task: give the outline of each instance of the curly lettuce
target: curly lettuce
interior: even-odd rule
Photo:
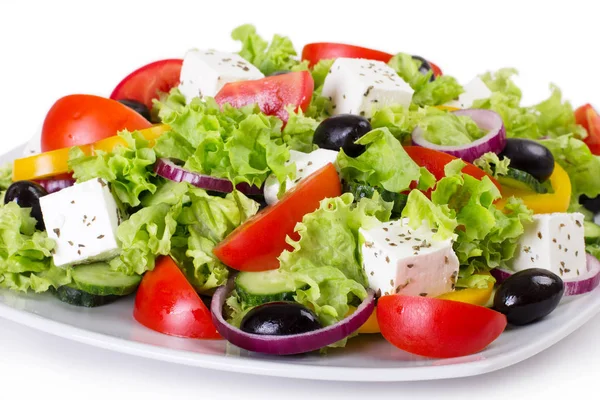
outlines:
[[[45,232],[35,230],[36,219],[30,216],[30,208],[20,208],[14,201],[4,205],[0,206],[0,286],[8,289],[25,292],[29,290],[36,292],[44,292],[52,288],[57,288],[71,282],[70,270],[56,267],[51,260],[55,245],[54,241],[48,238]]]

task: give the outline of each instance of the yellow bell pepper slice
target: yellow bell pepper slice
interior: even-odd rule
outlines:
[[[545,214],[559,212],[566,212],[569,206],[571,197],[571,183],[568,175],[564,169],[556,162],[554,170],[549,180],[555,193],[540,194],[522,189],[503,187],[501,188],[502,198],[495,203],[496,207],[500,209],[504,208],[509,198],[512,196],[522,199],[525,205],[532,210],[536,214]]]
[[[360,334],[369,334],[380,333],[380,329],[377,318],[377,311],[376,306],[372,313],[367,321],[356,331]],[[347,317],[356,311],[356,308],[350,305],[348,313],[346,315]]]
[[[493,283],[489,283],[488,288],[481,289],[475,288],[469,288],[446,293],[436,297],[436,298],[447,300],[451,300],[466,303],[482,306],[485,306],[489,301],[493,293],[494,285]]]
[[[441,110],[450,111],[450,112],[459,110],[461,109],[456,107],[443,105],[439,105],[434,107],[437,108]]]
[[[49,177],[69,173],[68,162],[69,152],[70,148],[63,148],[27,157],[14,160],[13,165],[12,181],[41,179]],[[84,145],[79,147],[86,155],[93,155],[97,151],[111,152],[119,145],[126,146],[125,140],[118,136],[114,136],[99,141],[92,144]],[[168,125],[161,124],[139,131],[153,146],[155,140],[163,133],[171,129]]]

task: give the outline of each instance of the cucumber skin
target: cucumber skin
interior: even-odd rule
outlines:
[[[109,296],[113,295],[118,296],[125,296],[136,291],[141,281],[141,276],[126,276],[129,281],[125,284],[116,286],[105,285],[96,282],[90,283],[89,276],[82,277],[81,275],[86,275],[90,268],[98,269],[101,273],[102,269],[106,269],[112,274],[119,274],[119,273],[111,271],[109,266],[104,263],[96,263],[88,265],[84,265],[74,268],[72,272],[72,278],[74,283],[77,288],[92,295],[101,296]]]
[[[500,176],[497,178],[500,184],[509,187],[534,191],[536,193],[540,194],[544,194],[548,193],[548,189],[544,185],[534,177],[527,172],[512,168],[508,168],[507,175],[504,176]]]
[[[248,307],[252,307],[260,305],[271,302],[284,301],[295,301],[294,298],[295,292],[284,292],[273,294],[250,294],[239,286],[237,284],[235,291],[236,291],[239,301]]]
[[[121,298],[121,296],[114,295],[104,296],[94,295],[68,285],[59,287],[58,289],[52,289],[53,295],[61,301],[71,305],[89,308],[97,307],[111,303]]]

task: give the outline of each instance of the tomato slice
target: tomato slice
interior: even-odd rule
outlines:
[[[394,295],[379,297],[377,308],[377,317],[383,337],[397,347],[407,352],[427,357],[438,358],[460,357],[476,353],[482,350],[499,337],[507,325],[507,320],[504,315],[488,308],[456,301],[414,296]]]
[[[435,176],[438,181],[445,176],[444,169],[445,165],[458,158],[446,153],[418,146],[405,146],[404,149],[417,165],[424,167]],[[490,179],[499,190],[501,190],[500,184],[491,176],[481,169],[471,163],[465,162],[466,166],[463,168],[462,172],[471,176],[479,180],[486,176]]]
[[[433,74],[435,77],[439,77],[443,75],[443,73],[439,66],[428,60],[433,72]]]
[[[221,105],[228,103],[234,107],[239,108],[251,104],[258,104],[260,109],[264,114],[277,116],[285,122],[288,120],[288,114],[285,108],[291,105],[306,111],[310,103],[314,87],[314,82],[311,74],[307,71],[301,71],[267,77],[262,79],[245,81],[233,82],[226,84],[215,97],[216,102]]]
[[[363,47],[338,43],[321,42],[317,43],[312,43],[305,45],[302,51],[302,60],[309,60],[309,66],[312,66],[317,63],[322,59],[330,59],[342,57],[349,58],[360,58],[388,62],[394,55],[377,50],[376,50]]]
[[[131,131],[145,129],[152,126],[144,117],[119,102],[98,96],[77,94],[66,96],[58,100],[51,108],[46,116],[42,129],[41,142],[41,150],[45,152],[53,150],[92,143],[108,137],[116,135],[118,131],[126,129]]]
[[[153,330],[169,335],[188,338],[209,339],[216,339],[221,338],[212,321],[211,313],[171,257],[166,256],[158,259],[155,269],[145,274],[137,291],[134,306],[133,316],[141,324]]]
[[[160,92],[169,92],[170,89],[178,85],[180,80],[180,75],[183,59],[165,59],[148,64],[132,72],[119,83],[113,91],[110,98],[116,100],[133,100],[145,104],[148,109],[152,109],[152,100],[158,98]]]
[[[242,271],[261,271],[279,268],[279,263],[277,259],[283,250],[292,248],[286,243],[286,235],[296,240],[299,236],[294,231],[295,225],[302,220],[303,216],[316,210],[321,200],[341,196],[341,184],[336,170],[333,164],[329,163],[303,180],[276,203],[264,209],[235,230],[213,249],[213,253],[226,265],[234,269]]]
[[[600,116],[590,104],[586,104],[578,108],[575,113],[576,122],[584,127],[589,135],[583,140],[588,146],[593,154],[600,155]]]

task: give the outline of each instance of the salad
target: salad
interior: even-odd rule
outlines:
[[[246,350],[277,355],[296,354],[341,347],[363,335],[380,335],[402,351],[440,359],[482,352],[510,325],[516,328],[547,318],[565,296],[583,296],[600,284],[600,226],[593,221],[600,208],[600,114],[589,104],[574,109],[554,85],[549,98],[532,106],[523,106],[512,68],[486,72],[462,84],[427,58],[336,43],[308,43],[299,55],[288,37],[276,35],[266,42],[250,24],[233,30],[232,38],[242,44],[239,53],[228,53],[208,48],[189,50],[182,59],[158,60],[130,73],[105,97],[73,93],[60,99],[48,110],[40,136],[27,145],[24,155],[3,167],[0,176],[0,288],[25,292],[51,292],[57,299],[75,306],[96,307],[134,296],[133,318],[148,329],[185,338],[226,340]]]

